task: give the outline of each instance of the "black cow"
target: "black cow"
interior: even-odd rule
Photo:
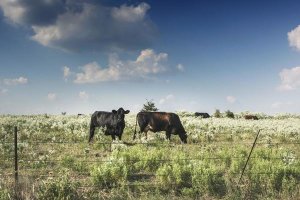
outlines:
[[[122,135],[125,127],[125,122],[124,117],[125,119],[125,114],[127,114],[131,111],[127,110],[126,111],[122,108],[120,108],[116,111],[117,110],[112,110],[112,112],[96,111],[93,113],[91,117],[90,128],[89,142],[91,142],[92,138],[93,138],[95,129],[96,127],[100,127],[105,128],[105,135],[111,135],[112,139],[115,140],[115,136],[117,136],[121,140]]]
[[[199,117],[206,118],[210,118],[210,115],[207,113],[205,113],[195,112],[195,116],[197,117],[201,116]]]
[[[147,139],[147,133],[149,130],[153,132],[166,131],[166,137],[169,141],[170,140],[171,134],[178,134],[182,142],[187,143],[187,135],[185,130],[181,123],[181,122],[178,115],[174,113],[158,112],[139,112],[137,115],[136,119],[136,123],[135,130],[133,138],[134,140],[136,137],[136,130],[137,122],[140,128],[140,135],[143,131],[144,132]]]
[[[250,119],[254,120],[258,120],[258,117],[254,115],[246,115],[243,117],[247,120],[252,120]]]

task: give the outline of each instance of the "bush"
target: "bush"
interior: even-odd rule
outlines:
[[[91,171],[91,175],[93,179],[94,184],[101,187],[106,187],[108,188],[116,186],[120,186],[126,183],[129,169],[128,171],[127,165],[123,162],[119,161],[113,161],[111,162],[107,162],[101,165],[96,167]]]
[[[69,177],[67,176],[62,176],[61,178],[54,180],[47,180],[40,185],[37,192],[37,199],[51,200],[55,200],[66,199],[66,200],[73,199],[82,199],[82,198],[79,193],[78,189],[79,185],[78,183],[71,182]]]
[[[8,200],[12,199],[12,198],[7,189],[4,189],[0,188],[0,200]]]
[[[225,196],[227,192],[227,189],[225,180],[222,173],[218,173],[214,174],[213,173],[209,174],[207,182],[208,188],[209,193],[214,196],[221,197]]]
[[[170,164],[165,164],[158,169],[156,173],[157,179],[158,179],[158,183],[165,189],[171,189],[169,188],[178,189],[187,188],[191,188],[192,186],[192,170],[191,165],[182,165],[178,163],[174,163]]]
[[[219,109],[216,109],[213,115],[213,116],[217,118],[221,118],[221,113]]]
[[[234,113],[229,110],[228,110],[225,112],[225,116],[228,118],[234,118]]]

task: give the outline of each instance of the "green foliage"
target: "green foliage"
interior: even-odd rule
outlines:
[[[2,189],[0,186],[0,200],[8,200],[12,199],[12,198],[8,190],[6,189]]]
[[[183,165],[176,163],[172,163],[170,164],[165,164],[158,169],[156,173],[157,179],[162,188],[168,189],[173,188],[178,190],[179,189],[186,187],[191,187],[192,179],[192,170],[191,165]]]
[[[68,169],[72,169],[72,170],[81,172],[83,171],[87,171],[86,163],[78,161],[73,157],[69,156],[67,156],[62,159],[62,163],[61,165],[66,168]]]
[[[136,118],[134,114],[125,115],[126,125],[123,136],[123,141],[111,141],[111,137],[104,136],[102,130],[98,128],[96,135],[97,139],[91,144],[87,143],[90,116],[84,116],[80,117],[67,115],[31,116],[0,116],[0,134],[3,139],[0,145],[1,175],[11,173],[12,167],[11,159],[14,151],[12,130],[16,124],[19,130],[18,141],[18,148],[21,166],[26,166],[26,170],[20,170],[20,174],[28,174],[31,178],[21,178],[22,184],[27,185],[21,193],[26,195],[27,189],[33,191],[28,196],[34,199],[197,199],[298,199],[300,195],[300,176],[299,145],[291,143],[300,141],[300,119],[288,114],[280,118],[257,114],[261,120],[246,120],[239,114],[234,114],[235,119],[230,119],[220,114],[220,118],[198,119],[186,112],[180,114],[180,118],[189,138],[189,145],[180,145],[178,136],[172,135],[171,142],[166,142],[164,133],[148,133],[148,141],[141,140],[145,144],[136,144],[131,141]],[[0,199],[7,199],[9,193],[14,195],[13,184],[13,176],[0,180]],[[262,129],[258,142],[252,154],[239,188],[237,182],[244,166],[256,133]],[[8,190],[2,190],[3,181]],[[63,170],[67,170],[69,175],[64,175]],[[275,144],[278,142],[287,142],[287,144]],[[35,160],[30,163],[25,160]]]
[[[80,194],[78,189],[79,185],[78,183],[73,183],[67,175],[62,175],[62,177],[57,179],[43,181],[43,182],[38,188],[37,194],[38,199],[51,200],[60,200],[62,199],[67,200],[80,199],[82,198]]]
[[[219,109],[216,109],[213,115],[213,116],[217,118],[221,118],[221,113]]]
[[[234,118],[234,113],[229,110],[228,110],[225,112],[225,116],[228,118]]]
[[[158,109],[156,107],[154,102],[152,101],[154,100],[146,100],[146,102],[144,105],[143,103],[143,107],[141,111],[144,112],[158,111]]]
[[[126,183],[127,178],[128,174],[128,168],[124,163],[120,161],[121,162],[106,162],[98,166],[94,167],[94,168],[91,172],[92,180],[93,178],[93,183],[97,186],[104,187],[108,187],[106,188],[117,186],[121,186]]]
[[[225,196],[227,192],[227,189],[225,181],[224,176],[223,174],[219,172],[220,173],[212,173],[208,175],[207,183],[208,187],[208,190],[210,194],[214,196],[221,197]]]

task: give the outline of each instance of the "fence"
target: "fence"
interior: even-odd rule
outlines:
[[[22,172],[39,172],[37,169],[33,169],[32,167],[24,167],[23,164],[35,162],[40,162],[48,164],[46,165],[64,162],[66,160],[58,159],[48,159],[44,160],[36,159],[25,159],[19,154],[18,149],[18,144],[23,144],[18,141],[18,132],[17,127],[14,127],[14,141],[12,142],[2,141],[1,143],[10,145],[14,145],[13,158],[0,159],[1,162],[8,161],[13,161],[14,168],[13,173],[9,174],[1,174],[0,177],[8,177],[6,178],[14,177],[14,183],[16,190],[18,187],[19,179],[32,178],[38,179],[45,178],[49,178],[60,177],[60,175],[54,175],[52,170],[41,170],[40,172],[47,174],[42,175],[22,174]],[[239,184],[242,178],[243,174],[256,174],[269,175],[277,173],[261,172],[251,173],[248,172],[244,173],[248,162],[255,145],[263,145],[265,144],[277,146],[281,145],[290,144],[298,145],[300,142],[282,142],[270,143],[264,142],[256,143],[258,137],[259,131],[256,137],[254,143],[246,142],[238,142],[241,144],[252,145],[250,153],[247,158],[244,156],[230,157],[231,160],[237,159],[238,160],[247,160],[243,168],[242,172],[236,173],[226,173],[226,175],[235,176],[241,175],[240,176],[238,183]],[[154,161],[162,163],[187,161],[206,160],[219,160],[221,161],[227,159],[223,157],[190,157],[192,158],[180,159],[157,159]],[[83,144],[80,142],[59,142],[28,142],[28,144],[33,145],[47,144],[48,145],[58,145]],[[139,177],[143,177],[144,179],[148,179],[152,177],[165,176],[167,175],[151,174],[131,174],[126,177],[129,179],[135,179]],[[147,183],[145,184],[125,184],[122,186],[133,187],[156,187],[160,185],[153,183]],[[95,160],[82,160],[79,162],[90,163],[108,163],[115,162],[114,160],[100,159]],[[84,179],[90,177],[91,173],[78,173],[75,175],[68,176],[73,179]],[[154,143],[151,142],[147,143],[136,142],[138,143],[123,143],[130,146],[138,144],[141,145],[152,145],[159,146],[161,145],[166,146],[166,144]],[[107,189],[113,186],[106,187],[102,187],[90,185],[82,185],[78,188],[90,188]],[[133,159],[129,160],[125,161],[131,163],[144,161],[145,162],[152,161],[149,159]],[[266,157],[266,159],[271,160],[282,160],[282,157]],[[106,142],[100,142],[97,144],[110,145],[110,152],[112,143]],[[229,144],[233,142],[227,141],[217,141],[216,143]],[[199,144],[184,144],[184,146],[199,146]],[[211,174],[211,175],[220,176],[220,173]],[[260,159],[257,157],[251,157],[251,159]],[[293,160],[299,160],[299,158],[294,157]],[[86,154],[80,154],[79,156],[86,156]],[[173,146],[169,144],[169,146]]]

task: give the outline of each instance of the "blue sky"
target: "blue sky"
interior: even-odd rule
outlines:
[[[1,0],[0,8],[0,114],[60,113],[64,111],[71,114],[82,113],[91,113],[96,110],[109,110],[122,107],[136,113],[147,99],[153,99],[160,111],[180,111],[178,110],[212,112],[217,108],[221,110],[264,112],[273,114],[283,112],[300,113],[300,26],[300,5],[299,1],[189,1],[143,1],[49,0]]]

